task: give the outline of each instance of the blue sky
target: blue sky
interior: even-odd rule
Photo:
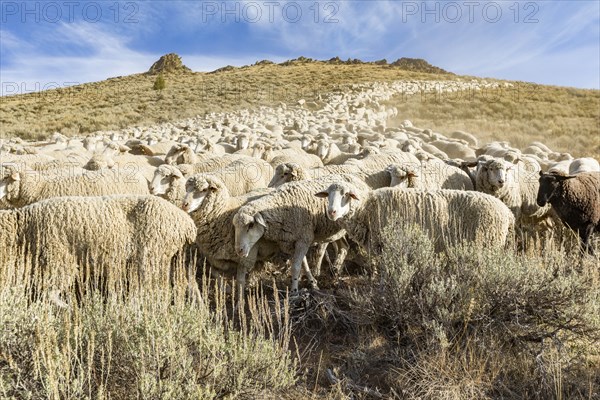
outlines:
[[[565,86],[600,89],[600,1],[399,1],[364,0],[360,1],[249,1],[0,1],[0,79],[2,95],[93,81],[146,71],[159,56],[173,51],[181,55],[185,64],[195,71],[210,71],[225,65],[246,65],[266,58],[277,62],[301,56],[323,59],[334,57],[392,61],[401,57],[423,58],[435,65],[459,74],[510,79]]]

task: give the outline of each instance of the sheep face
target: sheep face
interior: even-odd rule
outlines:
[[[266,224],[260,212],[253,215],[241,214],[236,214],[233,220],[233,223],[235,227],[235,243],[236,253],[241,257],[247,257],[251,250],[264,234],[266,229]]]
[[[276,167],[274,175],[268,186],[268,187],[272,188],[276,188],[284,184],[289,182],[294,181],[297,176],[297,171],[294,167],[294,164],[286,163],[285,164],[281,164]]]
[[[491,161],[481,166],[479,173],[483,174],[489,185],[493,190],[497,190],[509,184],[512,180],[511,172],[514,168],[514,164],[510,164],[505,162],[496,160]]]
[[[315,194],[315,196],[328,199],[328,205],[326,211],[327,218],[333,221],[335,221],[349,214],[351,210],[351,201],[360,201],[356,190],[348,185],[336,184],[332,184],[324,191]]]
[[[217,189],[204,179],[196,179],[193,177],[187,180],[186,187],[186,194],[183,202],[182,209],[187,212],[191,213],[198,209],[202,204],[204,200],[212,190],[213,191]]]
[[[386,171],[391,175],[391,180],[390,187],[410,188],[409,178],[415,178],[418,176],[416,172],[409,168],[398,165],[391,165],[386,168]]]
[[[11,193],[13,198],[18,197],[20,192],[21,176],[17,168],[13,165],[0,165],[0,200],[6,197]]]
[[[250,141],[248,136],[244,135],[240,135],[237,137],[236,146],[237,150],[241,150],[246,149],[249,147]]]
[[[326,141],[320,140],[317,144],[316,151],[316,155],[322,160],[326,158],[330,148],[330,144]]]
[[[546,174],[540,171],[539,186],[536,202],[537,202],[538,206],[543,207],[552,199],[556,192],[561,182],[567,179],[572,178],[572,176],[566,176],[554,174]]]
[[[174,165],[178,163],[177,161],[179,158],[183,153],[187,147],[187,146],[179,144],[176,144],[170,149],[165,157],[165,163],[169,165]]]
[[[150,193],[154,195],[164,195],[178,179],[183,179],[183,175],[178,169],[174,168],[170,168],[166,165],[159,167],[156,169],[152,180],[149,186]]]

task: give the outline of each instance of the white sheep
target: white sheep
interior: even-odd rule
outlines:
[[[117,195],[100,197],[61,197],[44,200],[15,210],[0,211],[0,242],[2,246],[3,266],[32,265],[39,270],[38,274],[49,274],[54,276],[56,284],[65,289],[74,282],[77,273],[89,267],[99,273],[109,273],[113,277],[127,277],[126,265],[137,269],[140,278],[156,276],[160,279],[169,279],[171,257],[188,243],[192,243],[196,235],[195,225],[186,213],[164,200],[153,196],[139,196]]]
[[[186,179],[178,168],[172,165],[165,164],[158,167],[155,172],[154,176],[149,185],[149,189],[151,194],[161,197],[167,200],[178,207],[182,207],[185,194],[185,189]]]
[[[249,259],[238,256],[234,243],[234,230],[232,226],[233,217],[240,207],[249,201],[268,194],[273,189],[266,189],[236,197],[232,197],[223,182],[218,178],[210,174],[197,174],[187,180],[185,189],[186,193],[184,199],[182,208],[190,214],[198,229],[196,240],[196,244],[211,266],[215,268],[217,275],[222,272],[237,271],[236,282],[240,291],[244,289],[247,272],[252,268],[256,259],[265,259],[271,256],[275,251],[274,247],[264,240],[254,249],[253,258]]]
[[[292,293],[297,293],[301,267],[305,261],[305,257],[312,244],[330,242],[338,239],[341,231],[340,225],[326,218],[322,204],[312,195],[324,185],[333,180],[348,180],[368,191],[368,186],[350,176],[337,176],[333,176],[311,181],[293,182],[282,185],[279,189],[259,199],[250,202],[239,209],[234,218],[236,252],[242,257],[254,258],[253,250],[256,243],[260,240],[265,240],[276,244],[281,251],[291,257],[292,282],[291,289]],[[307,273],[312,286],[316,286],[316,282],[312,276]],[[308,272],[308,265],[304,264],[304,269]]]
[[[537,205],[536,201],[539,185],[538,179],[541,168],[537,163],[529,159],[525,159],[514,164],[501,159],[494,158],[481,163],[476,172],[476,190],[492,195],[500,200],[513,212],[517,226],[521,228],[526,227],[535,228],[539,227],[539,223],[551,217],[549,206],[541,207]]]
[[[475,190],[471,179],[467,173],[460,169],[434,157],[424,157],[423,153],[418,153],[416,157],[421,160],[419,164],[406,163],[404,164],[392,164],[385,169],[391,176],[390,186],[395,186],[401,184],[405,187],[412,188],[419,188],[432,190],[439,189]]]
[[[574,175],[585,172],[600,172],[600,166],[599,162],[595,159],[590,157],[584,158],[579,158],[572,161],[569,166],[569,171],[568,175]]]
[[[482,244],[488,246],[504,246],[514,225],[514,218],[509,209],[500,201],[488,195],[471,191],[443,190],[427,191],[398,188],[383,188],[368,192],[354,185],[343,182],[337,182],[322,188],[315,196],[328,199],[327,217],[332,220],[341,222],[349,237],[368,250],[380,252],[384,245],[384,240],[381,236],[386,226],[396,223],[420,226],[429,236],[437,252],[463,243]]]
[[[33,171],[29,170],[19,171],[13,165],[0,165],[0,200],[4,198],[14,207],[21,207],[47,198],[66,196],[96,196],[114,194],[148,194],[148,188],[147,181],[140,176],[123,174],[118,171],[88,171],[82,174],[74,173],[70,170],[44,171]]]

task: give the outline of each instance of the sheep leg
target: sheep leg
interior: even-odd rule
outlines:
[[[581,241],[581,247],[582,253],[588,253],[592,255],[595,254],[594,250],[591,245],[590,240],[593,234],[594,230],[594,225],[589,224],[578,231]]]
[[[292,261],[292,266],[291,270],[292,274],[291,293],[294,295],[298,293],[298,286],[301,269],[302,263],[307,253],[309,248],[309,244],[301,242],[296,242],[294,253]]]
[[[314,275],[318,277],[321,273],[321,268],[324,256],[325,255],[328,243],[322,243],[317,246],[317,252],[315,266],[315,273]]]
[[[345,237],[343,237],[337,241],[336,241],[338,249],[337,256],[333,268],[336,275],[339,275],[348,252],[349,246],[347,242]]]
[[[317,284],[317,281],[311,272],[306,257],[304,257],[303,262],[302,260],[304,272],[307,277],[312,288],[318,290],[319,288]]]
[[[236,285],[239,296],[239,300],[243,298],[247,273],[247,272],[253,268],[258,254],[258,245],[255,245],[250,251],[247,257],[241,260],[237,268]]]

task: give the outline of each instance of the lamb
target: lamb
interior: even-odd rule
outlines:
[[[185,194],[185,189],[186,179],[178,168],[172,165],[165,164],[158,167],[155,172],[154,176],[149,186],[150,193],[163,198],[167,200],[178,207],[182,207]]]
[[[75,281],[76,274],[92,266],[94,272],[115,278],[128,276],[126,268],[117,268],[125,263],[138,270],[140,279],[155,277],[161,279],[169,277],[171,258],[188,243],[192,243],[196,235],[194,223],[186,213],[164,200],[153,196],[140,196],[119,195],[99,197],[64,197],[48,199],[14,210],[0,211],[0,243],[3,247],[3,267],[26,264],[39,268],[38,274],[50,274],[64,290]]]
[[[386,242],[381,236],[386,226],[398,222],[409,225],[417,224],[427,233],[438,252],[463,243],[482,244],[495,247],[505,246],[510,233],[514,226],[514,218],[509,209],[499,200],[486,194],[469,191],[445,190],[426,191],[397,188],[381,188],[370,192],[362,190],[354,185],[343,182],[336,182],[314,194],[319,197],[328,199],[327,216],[331,221],[340,221],[350,238],[369,251],[380,253]]]
[[[582,172],[577,175],[563,176],[555,174],[546,174],[540,171],[539,188],[537,195],[537,204],[541,207],[545,207],[549,202],[563,223],[579,235],[582,250],[594,254],[591,244],[591,238],[594,232],[600,232],[600,172]]]
[[[509,163],[502,159],[494,158],[482,163],[476,171],[476,190],[492,195],[502,201],[513,212],[518,227],[535,227],[539,223],[551,216],[549,206],[541,207],[536,204],[536,198],[539,184],[535,177],[541,169],[537,163],[528,160],[520,161],[516,164]]]
[[[236,252],[241,257],[249,258],[249,262],[253,265],[254,251],[254,246],[260,239],[275,243],[280,250],[291,257],[292,267],[292,276],[291,289],[292,293],[297,293],[301,266],[305,261],[305,257],[311,245],[315,242],[319,243],[330,242],[340,238],[341,229],[339,224],[327,219],[321,203],[314,198],[312,194],[324,185],[333,180],[347,180],[368,191],[367,186],[351,176],[335,176],[309,181],[287,183],[268,195],[248,203],[240,208],[233,218]],[[311,285],[316,286],[316,282],[312,275],[308,274]],[[304,268],[308,273],[308,265],[304,264]]]
[[[197,174],[187,180],[185,189],[186,193],[183,203],[182,208],[190,214],[198,229],[196,243],[202,253],[207,259],[210,265],[216,269],[217,274],[221,272],[237,271],[236,283],[241,294],[244,288],[247,273],[253,266],[253,261],[238,256],[234,246],[234,231],[232,227],[232,218],[241,206],[252,200],[257,199],[272,191],[266,189],[246,194],[242,196],[232,197],[223,182],[218,178],[210,174]],[[275,253],[274,246],[265,241],[261,241],[255,250],[255,258],[265,259]]]
[[[28,170],[21,172],[12,165],[3,165],[0,174],[0,200],[4,198],[12,207],[21,207],[47,198],[66,196],[95,196],[115,194],[136,194],[141,195],[148,194],[147,181],[141,177],[137,176],[120,175],[118,171],[96,172],[90,172],[82,174],[74,174],[67,170],[65,174],[49,174]]]

